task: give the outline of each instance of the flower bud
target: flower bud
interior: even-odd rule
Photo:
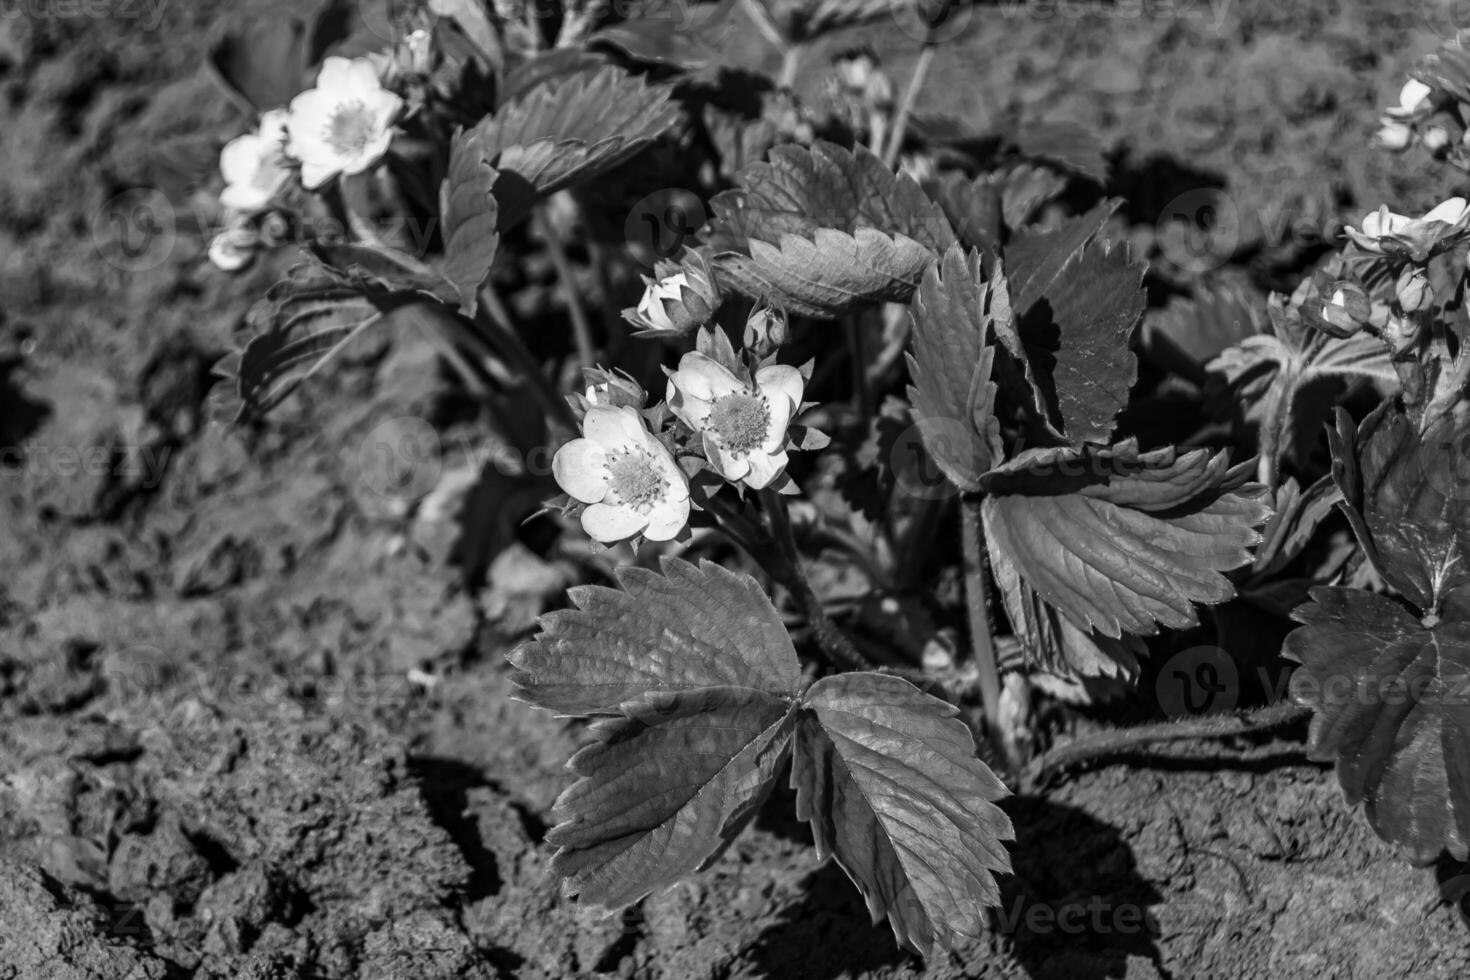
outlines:
[[[681,265],[661,261],[656,268],[657,279],[645,277],[646,289],[637,307],[623,310],[624,318],[639,329],[638,336],[673,337],[687,335],[711,320],[721,304],[721,297],[711,270],[700,253],[690,251]]]
[[[757,357],[764,358],[789,339],[788,325],[784,314],[767,306],[761,306],[752,311],[746,322],[743,338],[745,348],[755,353]]]
[[[924,25],[932,30],[942,27],[950,15],[955,4],[955,0],[915,0],[915,5],[919,18]]]
[[[1389,120],[1385,120],[1374,136],[1374,144],[1380,148],[1395,152],[1404,150],[1412,143],[1413,135],[1412,127],[1405,123]]]
[[[596,405],[616,407],[627,406],[641,411],[647,403],[647,393],[634,379],[625,373],[598,368],[588,368],[583,373],[588,384],[583,395],[588,406]]]
[[[1347,337],[1358,333],[1370,320],[1372,313],[1371,305],[1365,292],[1355,284],[1345,280],[1326,285],[1322,291],[1320,305],[1314,307],[1310,304],[1303,306],[1304,317],[1312,325],[1334,336]]]
[[[1396,293],[1400,306],[1405,313],[1419,312],[1427,308],[1433,302],[1433,295],[1426,270],[1420,265],[1409,265],[1404,268],[1396,283]]]
[[[853,94],[860,95],[866,91],[870,80],[877,69],[878,61],[869,49],[863,48],[843,52],[836,56],[833,63],[839,80],[843,87]]]
[[[1421,139],[1428,152],[1437,153],[1448,147],[1451,142],[1450,134],[1443,126],[1433,125],[1424,128]]]

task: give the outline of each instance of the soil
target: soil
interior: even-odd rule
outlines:
[[[245,120],[199,70],[203,45],[224,3],[70,5],[55,0],[0,12],[0,446],[0,505],[0,978],[63,980],[346,980],[595,976],[667,978],[1458,978],[1470,975],[1467,927],[1437,889],[1458,867],[1411,868],[1345,807],[1330,770],[1304,760],[1299,733],[1113,760],[1006,806],[1018,830],[1004,901],[985,940],[928,963],[900,951],[835,867],[819,865],[783,794],[711,870],[610,919],[563,900],[547,873],[546,822],[579,730],[509,699],[504,654],[573,577],[575,566],[519,541],[492,566],[484,588],[463,589],[450,562],[455,498],[480,445],[432,348],[419,336],[385,336],[341,364],[268,425],[236,431],[207,422],[208,367],[228,350],[239,318],[290,260],[280,256],[232,278],[209,267],[198,212],[177,208],[163,261],[118,269],[107,216],[118,193],[165,184],[157,147],[235,135]],[[1333,0],[1309,4],[1159,4],[979,6],[966,33],[942,46],[921,109],[985,123],[1076,120],[1103,133],[1135,245],[1173,275],[1156,220],[1180,194],[1221,188],[1241,217],[1217,276],[1288,285],[1317,247],[1310,233],[1389,201],[1408,211],[1443,198],[1453,179],[1419,156],[1386,157],[1365,146],[1376,112],[1413,57],[1434,46],[1439,5]],[[421,459],[429,498],[414,509],[387,495],[368,436],[391,419],[433,420],[444,450]],[[906,78],[917,44],[887,25],[833,41],[874,43],[897,79]]]

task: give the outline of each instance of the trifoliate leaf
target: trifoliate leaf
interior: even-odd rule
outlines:
[[[513,679],[525,701],[570,715],[606,714],[650,691],[682,691],[731,687],[794,695],[800,681],[800,666],[780,616],[754,580],[705,561],[698,566],[667,558],[662,564],[663,574],[633,567],[618,570],[619,589],[584,585],[568,590],[574,609],[554,612],[542,618],[542,632],[510,657],[517,670]]]
[[[1150,635],[1161,625],[1180,629],[1198,624],[1195,603],[1219,603],[1234,596],[1234,586],[1222,573],[1251,561],[1250,548],[1260,540],[1256,529],[1270,513],[1257,488],[1244,488],[1247,466],[1230,469],[1227,455],[1198,450],[1181,454],[1171,448],[1142,453],[1130,442],[1106,450],[1030,449],[986,476],[982,484],[987,493],[982,510],[991,563],[1012,565],[1020,580],[1080,631],[1117,639],[1124,634]],[[1026,620],[1026,610],[1007,606],[1014,620]]]
[[[486,158],[499,173],[494,189],[500,206],[499,227],[503,230],[523,218],[534,200],[618,167],[676,126],[681,114],[667,86],[648,83],[611,64],[599,68],[585,68],[569,75],[551,77],[529,87],[474,128]]]
[[[299,4],[276,2],[265,6],[250,17],[240,17],[213,40],[205,58],[206,69],[228,94],[250,110],[261,112],[285,105],[302,90],[307,70],[314,59],[321,56],[321,47],[317,40],[330,4],[319,0],[304,11]]]
[[[702,234],[721,279],[752,297],[764,298],[793,312],[829,318],[881,301],[906,302],[926,267],[957,240],[942,212],[907,175],[896,174],[862,146],[852,151],[819,140],[809,149],[788,144],[771,149],[768,161],[752,164],[735,177],[741,188],[721,193],[710,202],[714,215]]]
[[[1434,612],[1418,617],[1395,599],[1351,588],[1324,587],[1311,590],[1312,602],[1293,613],[1302,626],[1288,636],[1283,654],[1302,663],[1291,679],[1292,699],[1314,710],[1307,751],[1314,760],[1336,761],[1337,776],[1350,805],[1363,804],[1370,824],[1381,837],[1400,846],[1417,863],[1430,863],[1445,849],[1464,862],[1470,846],[1470,742],[1470,595],[1463,586],[1439,599]]]
[[[1066,177],[1049,167],[1022,162],[1010,169],[999,182],[1005,223],[1008,228],[1019,228],[1029,223],[1044,206],[1059,197],[1065,190],[1067,183]]]
[[[478,303],[478,293],[487,278],[498,247],[498,203],[492,191],[498,174],[489,164],[483,132],[472,130],[457,135],[451,147],[448,173],[443,186],[441,209],[444,225],[445,256],[443,274],[458,292],[461,309],[467,316],[473,317]]]
[[[979,489],[979,480],[1001,456],[999,427],[994,415],[995,385],[990,378],[995,352],[987,342],[990,296],[978,252],[966,256],[957,245],[946,252],[941,263],[930,267],[910,304],[914,353],[907,357],[912,384],[908,393],[926,450],[951,482],[966,492]]]
[[[907,681],[885,674],[851,673],[822,679],[807,692],[797,724],[791,782],[797,794],[797,817],[810,822],[820,857],[832,856],[862,892],[874,923],[886,916],[900,944],[926,955],[952,948],[960,938],[978,938],[983,932],[984,907],[1000,904],[995,872],[1009,873],[1010,859],[1001,841],[1014,839],[1010,819],[995,805],[1008,791],[975,754],[974,740],[953,706],[923,693]]]
[[[559,848],[551,863],[552,871],[566,878],[566,888],[583,902],[613,908],[623,907],[705,866],[740,832],[767,796],[789,749],[796,708],[788,699],[743,687],[653,693],[623,707],[623,717],[602,720],[592,727],[597,741],[576,753],[568,767],[582,777],[562,794],[552,811],[557,824],[545,835],[548,843]]]

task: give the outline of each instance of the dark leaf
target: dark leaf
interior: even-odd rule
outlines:
[[[1008,794],[1004,786],[976,756],[971,731],[955,717],[958,710],[893,675],[850,673],[822,679],[806,694],[796,731],[791,780],[797,795],[797,816],[811,823],[819,856],[833,856],[863,894],[875,924],[886,916],[900,944],[927,955],[950,949],[962,938],[979,938],[984,932],[983,908],[1000,904],[995,872],[1009,873],[1010,861],[1002,842],[1014,838],[1011,822],[994,802]]]
[[[946,252],[941,265],[930,266],[911,302],[913,353],[907,358],[913,383],[908,393],[927,451],[951,482],[966,492],[978,490],[981,476],[1001,457],[999,426],[994,416],[995,385],[990,378],[995,349],[987,344],[990,296],[978,252],[966,256],[957,245]]]
[[[1283,653],[1302,664],[1290,681],[1292,697],[1298,703],[1314,709],[1308,748],[1312,759],[1335,762],[1338,777],[1350,805],[1363,804],[1369,822],[1381,837],[1400,846],[1417,863],[1430,863],[1446,848],[1461,861],[1466,860],[1470,833],[1470,635],[1470,598],[1463,587],[1444,598],[1438,613],[1417,617],[1393,598],[1349,588],[1325,587],[1312,590],[1312,603],[1297,610],[1294,617],[1304,625],[1288,636]]]
[[[697,566],[673,559],[663,560],[663,574],[633,567],[618,570],[619,589],[584,585],[568,591],[575,608],[546,615],[538,638],[515,651],[511,659],[517,669],[513,679],[524,699],[543,708],[574,715],[607,714],[651,691],[676,692],[728,687],[745,688],[787,697],[796,695],[801,669],[781,618],[755,581],[706,561]]]
[[[444,183],[442,209],[444,228],[445,254],[443,273],[457,291],[461,309],[467,316],[474,317],[478,303],[478,293],[487,278],[498,247],[498,204],[492,191],[498,175],[488,162],[483,136],[477,129],[458,134],[450,150],[449,169]]]

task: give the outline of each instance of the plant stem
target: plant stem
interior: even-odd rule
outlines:
[[[934,57],[937,45],[930,37],[924,44],[902,99],[890,138],[887,152],[884,156],[884,162],[890,169],[895,166],[905,137],[909,119]]]
[[[1310,717],[1310,709],[1288,702],[1281,702],[1250,712],[1216,715],[1104,732],[1055,747],[1031,763],[1026,772],[1026,783],[1031,786],[1043,785],[1052,775],[1095,758],[1131,751],[1146,745],[1187,740],[1229,737],[1279,728]]]
[[[791,44],[783,49],[782,56],[782,63],[778,80],[778,87],[788,91],[793,88],[799,69],[803,48],[802,44]]]
[[[847,330],[849,351],[852,363],[852,383],[854,387],[854,404],[860,418],[869,418],[872,413],[872,399],[868,383],[863,317],[864,313],[860,312],[844,318]]]
[[[577,286],[573,268],[569,260],[563,243],[551,217],[542,209],[538,217],[539,229],[546,243],[567,303],[578,353],[580,367],[584,369],[595,366],[597,358],[590,323]]]
[[[1001,689],[999,665],[993,638],[988,606],[988,579],[984,546],[980,496],[967,494],[961,498],[962,536],[966,598],[972,647],[978,673],[978,681],[987,730],[995,747],[1011,758],[1010,742],[1000,727],[1000,703]]]
[[[548,381],[531,352],[526,348],[497,292],[488,284],[479,291],[480,302],[474,320],[486,332],[488,341],[526,383],[551,422],[574,434],[579,428],[570,407]]]
[[[771,562],[769,556],[754,555],[776,579],[785,585],[802,607],[821,648],[832,666],[845,671],[857,671],[869,669],[871,665],[827,615],[801,564],[785,501],[777,491],[767,488],[759,491],[762,507],[766,514],[779,557],[779,562]]]

